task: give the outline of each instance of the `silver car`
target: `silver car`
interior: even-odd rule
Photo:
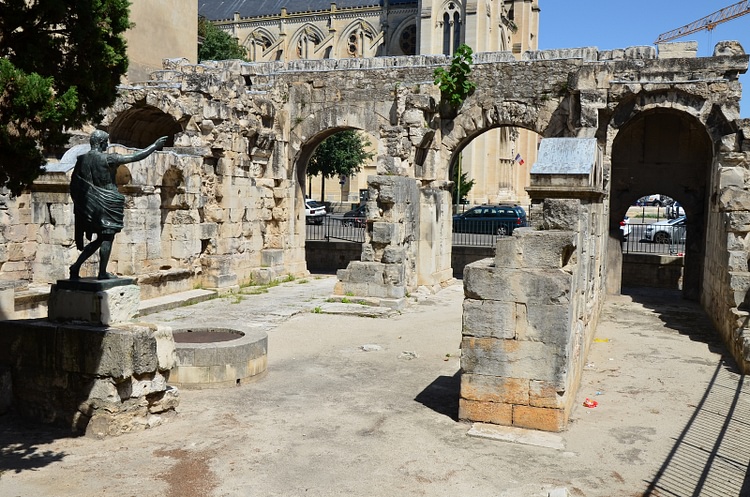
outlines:
[[[686,216],[681,216],[674,219],[659,221],[647,226],[644,232],[644,238],[655,243],[684,243],[686,236]]]

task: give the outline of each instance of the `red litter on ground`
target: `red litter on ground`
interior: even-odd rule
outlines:
[[[583,403],[583,406],[589,408],[594,408],[598,406],[598,402],[597,401],[586,398]]]

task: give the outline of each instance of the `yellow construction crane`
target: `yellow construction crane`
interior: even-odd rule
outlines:
[[[707,16],[681,27],[659,35],[654,43],[656,44],[669,41],[701,30],[706,30],[711,31],[719,24],[741,16],[750,13],[750,0],[744,0],[733,5],[726,7]]]

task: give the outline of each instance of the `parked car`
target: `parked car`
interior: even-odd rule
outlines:
[[[364,227],[366,220],[366,204],[362,204],[357,207],[345,213],[341,223],[345,226]]]
[[[675,219],[682,216],[686,216],[684,210],[677,200],[666,206],[666,214],[668,219]]]
[[[660,207],[666,205],[668,202],[669,197],[663,195],[657,194],[654,194],[642,197],[636,202],[636,205],[641,206],[656,206]]]
[[[629,222],[629,217],[625,216],[623,220],[620,223],[620,227],[622,234],[623,238],[627,238],[631,231],[631,228]]]
[[[486,234],[509,235],[517,228],[527,226],[527,217],[524,209],[516,205],[484,205],[473,207],[464,213],[453,216],[453,233],[473,233]]]
[[[655,243],[684,243],[686,236],[686,216],[681,216],[675,219],[663,220],[647,226],[644,232],[644,238]]]
[[[322,224],[325,218],[326,214],[326,209],[324,205],[320,203],[309,199],[305,199],[306,223],[311,224]]]

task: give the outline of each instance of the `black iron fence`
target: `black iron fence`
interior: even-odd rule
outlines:
[[[326,215],[320,224],[307,224],[306,229],[306,240],[331,241],[346,241],[356,243],[363,243],[365,239],[365,224],[359,218],[346,218],[339,215]]]
[[[452,245],[457,246],[480,247],[495,247],[498,238],[511,235],[514,230],[519,226],[515,220],[504,220],[500,219],[480,220],[463,219],[460,223],[453,223]],[[352,217],[345,217],[340,214],[327,214],[318,225],[311,218],[306,227],[306,240],[323,241],[346,241],[356,243],[363,243],[365,239],[365,230],[366,222],[364,218]],[[529,211],[527,209],[527,225],[531,222]]]
[[[681,256],[685,253],[685,234],[684,230],[667,228],[649,223],[634,223],[630,222],[625,230],[627,233],[623,240],[623,253],[650,253]]]

